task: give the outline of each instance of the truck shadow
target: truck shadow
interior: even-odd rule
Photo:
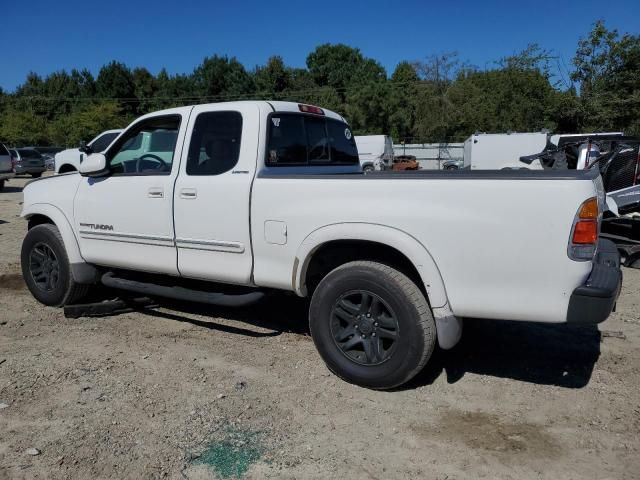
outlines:
[[[578,326],[562,324],[544,324],[476,319],[465,319],[464,331],[461,342],[449,352],[437,349],[427,366],[406,388],[412,388],[431,384],[444,373],[449,384],[455,383],[464,377],[465,373],[472,373],[512,379],[536,384],[560,386],[566,388],[581,388],[588,384],[595,364],[599,358],[601,335],[597,326]]]
[[[308,300],[292,295],[283,295],[277,294],[267,296],[258,302],[242,307],[226,307],[164,299],[159,299],[158,303],[165,308],[173,311],[169,312],[152,309],[142,311],[148,315],[188,323],[201,327],[236,334],[254,337],[268,337],[277,336],[283,333],[291,333],[305,336],[309,335],[307,315],[308,309]],[[263,329],[272,330],[268,332],[256,332],[255,328],[245,328],[215,321],[219,318],[242,323]],[[202,320],[189,317],[183,314],[208,317]]]
[[[588,384],[595,364],[600,356],[600,333],[597,326],[577,326],[562,324],[545,324],[477,319],[465,319],[464,331],[461,342],[450,351],[436,350],[425,369],[401,389],[412,389],[431,384],[444,374],[448,383],[453,384],[462,379],[466,373],[491,376],[544,385],[554,385],[566,388],[581,388]],[[310,339],[308,325],[308,300],[291,295],[273,294],[254,304],[239,308],[232,308],[163,299],[158,301],[165,311],[151,309],[141,311],[151,316],[189,323],[199,327],[252,337],[271,337],[286,333],[296,334]],[[228,321],[245,323],[247,327],[228,325]],[[205,318],[195,320],[191,315],[197,315]],[[256,331],[255,327],[271,331],[265,332]]]

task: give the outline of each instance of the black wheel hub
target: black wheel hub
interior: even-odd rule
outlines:
[[[47,244],[41,242],[34,245],[29,256],[29,270],[32,278],[36,286],[43,291],[51,291],[56,288],[60,279],[59,264],[58,260],[54,252]]]
[[[366,365],[378,365],[388,360],[395,350],[399,336],[399,327],[396,315],[387,303],[380,297],[372,292],[365,290],[354,290],[342,295],[334,305],[331,314],[331,332],[337,346],[347,358],[359,364]]]

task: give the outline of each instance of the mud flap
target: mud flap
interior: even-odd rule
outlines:
[[[436,325],[438,341],[440,348],[447,350],[453,348],[461,339],[463,327],[463,322],[461,318],[457,318],[453,313],[448,303],[441,307],[432,309]]]

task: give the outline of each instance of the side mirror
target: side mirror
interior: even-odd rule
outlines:
[[[79,151],[88,155],[92,154],[93,152],[91,146],[87,145],[85,141],[82,141],[80,142]]]
[[[92,153],[87,156],[83,162],[79,165],[79,171],[82,176],[103,176],[108,173],[107,167],[107,163],[105,155],[101,153]]]

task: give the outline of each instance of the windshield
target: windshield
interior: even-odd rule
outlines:
[[[280,113],[270,115],[267,155],[267,164],[271,166],[302,165],[344,165],[359,164],[359,159],[356,144],[349,126],[345,123],[337,120],[327,118],[300,114]]]
[[[110,133],[106,133],[100,136],[93,141],[90,145],[94,152],[103,152],[119,134],[119,132],[112,132]]]

